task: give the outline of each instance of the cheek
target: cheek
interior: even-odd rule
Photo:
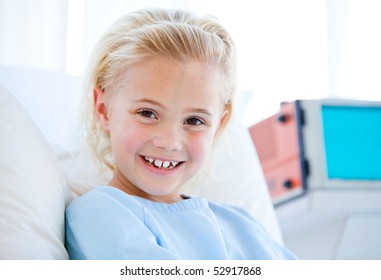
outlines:
[[[193,161],[203,161],[207,156],[211,148],[213,140],[213,136],[212,134],[209,134],[205,135],[194,135],[190,140],[188,146],[189,153],[190,153],[193,159]]]
[[[111,138],[111,145],[113,153],[115,158],[122,157],[138,152],[142,145],[148,140],[149,135],[131,123],[127,125],[119,125],[116,127],[111,128],[110,132]]]

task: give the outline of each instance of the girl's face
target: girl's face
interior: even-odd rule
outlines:
[[[115,160],[116,168],[113,179],[110,184],[130,194],[146,198],[151,200],[169,203],[181,200],[176,190],[192,177],[199,170],[211,147],[213,140],[227,113],[221,103],[219,92],[221,88],[221,74],[217,66],[207,66],[195,60],[191,60],[182,65],[166,58],[158,57],[144,60],[129,67],[118,86],[105,93],[100,90],[94,90],[95,105],[102,129],[109,132],[112,151]]]

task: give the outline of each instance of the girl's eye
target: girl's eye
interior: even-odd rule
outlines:
[[[152,119],[156,119],[157,118],[154,112],[153,112],[149,110],[142,110],[137,113],[143,117]]]
[[[203,125],[204,123],[203,121],[198,118],[193,117],[188,119],[184,122],[188,125],[195,126]]]

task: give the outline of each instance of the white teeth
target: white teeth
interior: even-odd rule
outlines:
[[[145,158],[148,162],[153,163],[154,161],[154,159],[146,157]]]
[[[154,165],[157,167],[161,167],[163,162],[160,160],[154,160]]]
[[[148,157],[144,157],[146,161],[152,164],[158,168],[162,168],[171,169],[177,166],[180,162],[172,161],[168,161],[156,160],[152,158]]]

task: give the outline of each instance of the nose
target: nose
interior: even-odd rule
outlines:
[[[166,152],[172,152],[181,150],[181,149],[183,145],[183,133],[182,129],[174,124],[161,124],[156,127],[156,129],[155,134],[153,138],[153,144],[154,144],[156,148],[163,150]]]

